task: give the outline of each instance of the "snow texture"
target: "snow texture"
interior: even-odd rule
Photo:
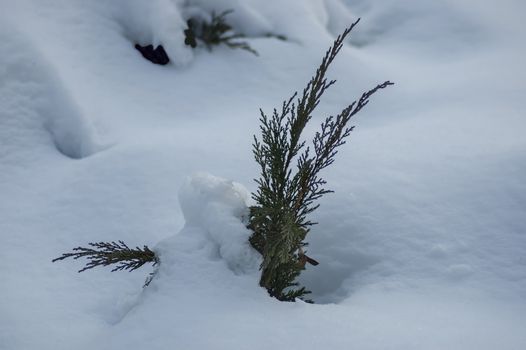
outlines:
[[[179,192],[179,199],[187,228],[199,228],[204,231],[210,241],[216,244],[219,257],[224,260],[232,271],[239,272],[257,270],[260,263],[259,254],[253,250],[248,242],[250,231],[246,228],[248,215],[247,201],[250,196],[249,192],[241,185],[203,173],[199,173],[188,179]]]
[[[0,350],[111,349],[294,349],[526,349],[526,215],[525,60],[524,2],[516,0],[493,2],[438,0],[114,0],[0,0],[0,279]],[[302,89],[335,36],[358,16],[362,18],[328,74],[339,80],[327,93],[306,132],[312,136],[325,115],[336,114],[362,92],[389,78],[397,85],[379,93],[354,121],[358,126],[324,175],[334,193],[323,198],[312,219],[319,222],[308,235],[308,254],[321,263],[304,271],[299,282],[311,289],[315,304],[277,302],[258,286],[260,256],[247,244],[246,216],[258,171],[251,152],[252,135],[258,132],[258,107],[269,113],[296,90]],[[82,261],[51,263],[51,259],[87,242],[121,240],[132,246],[146,244],[158,253],[162,261],[150,286],[141,288],[150,270],[146,267],[128,274],[99,269],[78,274]],[[188,16],[234,9],[228,18],[260,56],[219,46],[210,51],[185,47],[183,31]],[[133,45],[163,45],[173,63],[162,67],[145,60]]]
[[[94,128],[78,109],[50,66],[33,47],[30,41],[2,20],[0,24],[0,54],[3,58],[0,73],[0,93],[2,100],[0,104],[0,142],[3,157],[11,157],[20,149],[29,150],[36,143],[47,143],[46,130],[58,151],[71,158],[81,158],[91,155],[99,149]]]

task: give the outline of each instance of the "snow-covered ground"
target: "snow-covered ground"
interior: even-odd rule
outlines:
[[[518,0],[487,1],[417,0],[113,0],[0,0],[0,349],[266,349],[526,349],[526,299],[526,89],[525,3]],[[313,218],[320,223],[309,234],[309,254],[321,263],[302,274],[301,282],[312,290],[316,304],[279,303],[258,286],[258,256],[247,245],[248,232],[242,222],[258,170],[251,153],[252,135],[258,132],[258,107],[269,111],[306,84],[335,35],[358,16],[363,18],[328,74],[339,82],[327,93],[308,132],[313,132],[326,114],[335,114],[378,81],[393,80],[397,85],[377,94],[355,121],[357,127],[325,176],[334,193],[326,196]],[[50,260],[76,246],[121,239],[131,246],[146,244],[156,249],[163,260],[155,279],[147,288],[141,289],[148,267],[131,273],[112,273],[100,268],[77,275],[81,260],[52,264]],[[220,47],[211,52],[184,47],[182,32],[187,11],[236,10],[229,17],[260,55]],[[173,63],[163,67],[148,62],[133,48],[134,44],[163,44]],[[287,41],[266,37],[268,33],[287,36]]]

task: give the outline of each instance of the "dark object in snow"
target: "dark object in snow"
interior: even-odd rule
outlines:
[[[349,123],[351,118],[369,103],[369,98],[378,91],[392,85],[391,81],[386,81],[363,93],[360,98],[346,107],[335,117],[331,116],[327,117],[314,137],[310,146],[301,138],[302,134],[322,96],[336,81],[326,79],[327,70],[343,46],[344,40],[358,22],[358,20],[338,36],[323,58],[315,73],[302,92],[294,94],[268,117],[261,109],[260,126],[260,137],[254,136],[253,153],[256,161],[260,167],[260,176],[256,181],[259,189],[251,195],[256,204],[250,208],[249,227],[253,232],[249,240],[253,248],[262,255],[260,286],[265,287],[270,295],[282,301],[293,301],[297,298],[303,299],[310,292],[297,282],[297,278],[304,269],[307,262],[315,266],[318,262],[304,254],[304,248],[308,244],[305,240],[310,228],[315,222],[309,221],[308,216],[320,206],[315,201],[332,191],[325,188],[326,182],[319,173],[332,164],[340,146],[344,145],[353,128]]]
[[[162,45],[157,46],[154,50],[153,45],[142,46],[136,43],[135,47],[142,55],[145,58],[155,64],[166,65],[170,61],[168,56]]]
[[[52,260],[54,262],[69,258],[78,259],[84,257],[88,259],[88,263],[78,272],[82,272],[98,266],[102,266],[117,265],[111,270],[112,272],[126,270],[131,272],[141,267],[147,263],[153,263],[153,267],[160,263],[157,255],[145,245],[142,249],[138,247],[131,249],[122,241],[112,242],[106,242],[88,243],[93,248],[78,247],[73,249],[72,253],[65,253],[61,256]],[[150,283],[155,273],[155,271],[150,274],[145,283],[145,287]]]

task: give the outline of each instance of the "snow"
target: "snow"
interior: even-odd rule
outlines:
[[[81,114],[48,63],[44,60],[39,61],[34,58],[40,56],[37,50],[33,49],[33,44],[22,35],[2,21],[0,31],[0,55],[4,56],[0,78],[2,82],[0,93],[2,97],[2,132],[1,136],[4,156],[10,157],[17,152],[21,145],[35,144],[39,141],[43,143],[47,143],[46,130],[56,148],[65,155],[72,158],[80,158],[88,156],[100,149],[92,125]]]
[[[241,185],[204,173],[198,173],[187,180],[179,192],[179,200],[187,229],[195,228],[203,230],[207,241],[215,244],[218,253],[218,257],[225,261],[230,269],[234,272],[252,271],[257,270],[261,262],[257,252],[253,250],[248,242],[251,232],[246,227],[248,223],[248,200],[251,194]]]
[[[526,201],[525,88],[524,3],[517,0],[492,2],[437,0],[259,0],[123,1],[0,0],[0,259],[0,349],[168,349],[319,348],[340,349],[526,349],[526,258]],[[308,254],[321,263],[304,271],[300,281],[313,291],[314,304],[277,302],[258,286],[260,257],[247,244],[246,214],[258,169],[251,155],[252,135],[258,132],[258,107],[268,112],[305,85],[334,36],[359,16],[363,18],[328,74],[339,81],[325,96],[308,131],[312,134],[325,115],[336,113],[365,90],[388,78],[397,84],[377,94],[355,121],[357,127],[331,167],[324,174],[333,193],[324,197],[313,219],[319,222],[308,236]],[[130,246],[147,244],[159,254],[162,262],[151,285],[141,289],[150,266],[131,273],[111,273],[103,268],[77,274],[81,260],[51,264],[52,259],[78,245],[107,240],[123,240]],[[219,46],[211,52],[184,47],[182,31],[188,13],[228,10],[236,10],[228,17],[260,56]],[[134,43],[163,45],[173,63],[164,67],[149,63],[133,47]],[[287,42],[271,38],[267,34],[287,36]]]

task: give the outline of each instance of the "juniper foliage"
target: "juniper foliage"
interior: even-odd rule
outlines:
[[[239,39],[245,38],[243,34],[235,33],[232,27],[226,20],[227,15],[233,12],[233,10],[227,10],[218,14],[212,12],[210,21],[199,18],[192,18],[187,21],[188,29],[184,30],[185,36],[185,44],[195,48],[198,40],[204,43],[209,50],[214,46],[223,44],[232,49],[241,49],[249,52],[257,56],[258,54],[247,42]]]
[[[83,247],[74,248],[72,252],[63,254],[59,257],[52,260],[52,262],[60,261],[69,258],[77,259],[82,258],[88,259],[87,264],[77,272],[82,272],[98,266],[103,266],[116,265],[110,272],[127,270],[131,272],[141,267],[147,263],[152,263],[154,267],[159,264],[158,256],[146,245],[141,248],[137,247],[134,249],[129,248],[123,241],[119,240],[118,242],[104,242],[88,243],[91,248]],[[150,283],[154,273],[151,273],[145,282],[145,286]]]
[[[302,138],[302,132],[309,121],[322,96],[336,81],[326,79],[327,70],[343,46],[344,40],[358,23],[359,19],[337,37],[325,55],[319,67],[300,95],[296,93],[288,100],[284,101],[280,109],[275,109],[270,117],[260,110],[260,137],[254,136],[253,151],[254,157],[260,168],[260,176],[256,181],[258,188],[252,196],[257,205],[250,207],[250,228],[254,231],[249,242],[262,256],[260,285],[266,288],[271,296],[283,301],[294,301],[297,297],[302,299],[310,292],[304,287],[300,287],[296,280],[308,261],[316,266],[317,262],[305,255],[304,249],[307,245],[305,238],[314,223],[307,216],[320,206],[315,202],[324,195],[333,192],[325,187],[326,181],[319,175],[322,170],[333,164],[339,147],[344,144],[354,127],[348,125],[351,118],[367,105],[371,96],[381,89],[393,84],[387,81],[362,94],[360,98],[343,109],[336,117],[332,116],[327,117],[314,137],[309,147]]]

